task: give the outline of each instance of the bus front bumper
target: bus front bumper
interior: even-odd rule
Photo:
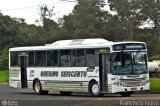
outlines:
[[[111,86],[112,90],[112,93],[124,92],[135,91],[143,91],[151,89],[150,88],[150,84],[145,85],[147,86],[140,86],[126,87],[122,87],[114,85]]]

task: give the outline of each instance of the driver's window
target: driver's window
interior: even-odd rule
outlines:
[[[127,53],[123,53],[122,56],[122,66],[125,67],[131,64],[132,62],[131,54],[126,52]]]
[[[132,63],[132,61],[131,54],[126,52],[125,53],[123,52],[117,52],[119,53],[114,53],[112,57],[113,61],[112,65],[113,64],[112,70],[113,69],[115,71],[119,71],[126,67],[130,66]]]

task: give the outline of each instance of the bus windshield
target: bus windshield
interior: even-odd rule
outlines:
[[[112,61],[111,70],[112,68],[112,73],[118,75],[123,75],[142,74],[147,73],[147,52],[143,52],[139,51],[137,52],[119,52],[113,53]]]

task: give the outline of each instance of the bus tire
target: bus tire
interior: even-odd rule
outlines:
[[[35,94],[40,95],[44,94],[48,94],[48,91],[46,90],[42,90],[42,88],[41,84],[39,80],[36,80],[34,83],[34,88]]]
[[[132,92],[120,92],[120,95],[124,97],[128,97],[132,95],[134,93]]]
[[[64,96],[68,96],[71,95],[72,92],[64,91],[60,91],[60,94]]]
[[[103,96],[105,94],[101,93],[100,92],[100,88],[97,82],[94,81],[90,83],[89,88],[89,93],[93,96]]]

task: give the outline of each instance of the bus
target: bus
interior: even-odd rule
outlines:
[[[55,92],[59,92],[63,95],[69,95],[73,92],[77,92],[88,93],[94,96],[102,96],[106,93],[118,93],[123,96],[130,96],[133,92],[149,90],[150,88],[148,67],[148,63],[147,48],[145,43],[143,42],[132,41],[116,42],[109,41],[101,38],[94,38],[90,39],[83,39],[63,40],[57,41],[53,43],[42,46],[21,47],[9,48],[9,84],[11,87],[20,88],[33,89],[36,94],[46,94],[50,91]]]

